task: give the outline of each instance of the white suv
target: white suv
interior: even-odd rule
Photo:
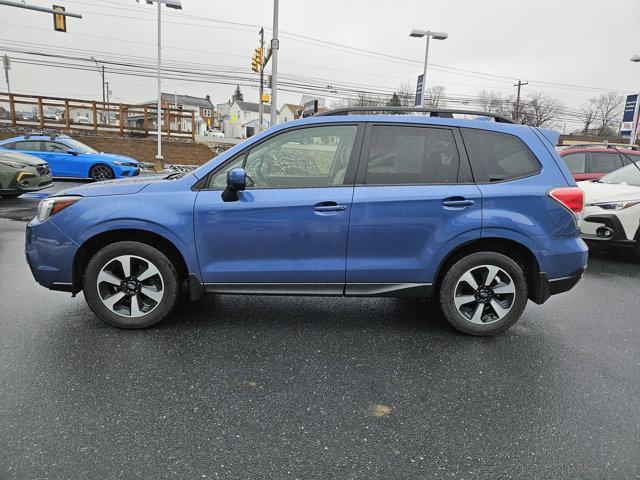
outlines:
[[[606,245],[631,249],[640,260],[640,166],[631,164],[594,181],[579,182],[578,185],[585,191],[585,205],[584,216],[581,229],[583,239],[592,244]]]

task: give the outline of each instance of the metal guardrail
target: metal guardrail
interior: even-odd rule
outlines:
[[[152,135],[156,133],[158,113],[156,105],[139,105],[96,101],[59,97],[50,97],[0,92],[0,125],[9,125],[15,127],[30,127],[42,129],[82,130],[117,133],[144,132]],[[160,113],[163,136],[190,137],[195,141],[196,129],[195,112],[166,106]],[[18,111],[25,107],[31,107],[31,112]]]
[[[367,114],[373,112],[398,114],[409,113],[429,113],[431,117],[438,117],[453,118],[454,114],[474,115],[476,116],[492,118],[497,122],[502,123],[517,124],[514,120],[494,113],[481,111],[456,109],[423,108],[419,107],[374,107],[362,106],[360,107],[352,107],[329,110],[318,114],[317,116],[330,116],[360,114]]]

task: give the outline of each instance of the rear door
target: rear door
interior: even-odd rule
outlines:
[[[434,126],[391,124],[372,124],[367,127],[362,155],[359,163],[352,207],[347,255],[346,294],[398,294],[403,291],[410,295],[420,296],[428,291],[442,257],[451,244],[479,238],[481,225],[481,197],[479,188],[472,182],[465,152],[457,129]]]

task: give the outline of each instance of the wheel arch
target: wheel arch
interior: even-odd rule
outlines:
[[[434,279],[434,291],[438,292],[446,273],[452,265],[462,258],[473,253],[484,252],[491,252],[500,253],[513,259],[523,268],[523,272],[527,281],[528,295],[530,299],[538,298],[539,290],[540,265],[535,255],[528,247],[521,243],[514,240],[502,237],[482,237],[462,244],[448,254],[440,264],[436,272]]]
[[[82,290],[82,276],[88,262],[92,255],[96,253],[105,246],[114,243],[122,241],[137,241],[154,247],[163,252],[174,263],[180,282],[181,283],[189,279],[189,269],[186,261],[183,255],[176,245],[165,237],[157,233],[147,230],[131,228],[119,229],[105,231],[97,234],[85,240],[81,245],[74,256],[72,273],[73,293],[77,293]]]

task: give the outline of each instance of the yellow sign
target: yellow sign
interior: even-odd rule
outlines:
[[[61,32],[66,32],[66,16],[54,13],[53,15],[54,19],[54,30]],[[53,10],[61,12],[65,12],[65,7],[56,5],[53,5]]]
[[[232,115],[231,118],[232,123],[236,123],[237,119],[237,116],[236,115]]]
[[[262,97],[262,102],[265,103],[270,103],[270,100],[271,98],[269,94],[263,94]]]

